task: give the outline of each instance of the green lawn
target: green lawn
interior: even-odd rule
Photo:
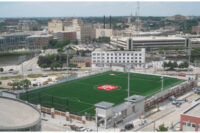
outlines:
[[[46,87],[38,90],[34,90],[27,93],[20,94],[20,98],[23,100],[26,100],[32,103],[36,104],[40,103],[41,105],[49,107],[53,107],[59,110],[66,111],[77,114],[83,114],[86,112],[90,114],[94,115],[95,111],[94,110],[94,104],[95,104],[101,101],[105,101],[114,103],[116,105],[122,103],[127,96],[127,73],[117,72],[112,72],[108,72],[79,79],[72,81]],[[160,91],[161,87],[161,77],[159,76],[146,75],[142,74],[130,73],[130,95],[136,94],[148,97]],[[179,79],[164,77],[164,89],[168,88],[178,84],[184,81]],[[101,90],[95,88],[105,84],[120,86],[120,88],[111,91]],[[113,73],[116,75],[112,76],[109,74]]]

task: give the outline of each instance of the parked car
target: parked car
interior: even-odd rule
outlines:
[[[15,70],[14,69],[10,69],[7,71],[11,72]]]
[[[32,71],[32,69],[28,69],[28,71]]]
[[[170,95],[169,100],[172,101],[176,100],[175,96],[171,96]]]
[[[130,130],[134,128],[134,125],[132,124],[128,124],[126,125],[125,126],[125,130]]]
[[[87,129],[83,127],[79,127],[78,131],[81,131],[82,132],[86,130]]]
[[[171,104],[178,106],[178,108],[181,104],[181,102],[175,100],[171,102],[173,103]]]

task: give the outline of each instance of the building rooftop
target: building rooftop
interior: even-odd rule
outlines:
[[[192,116],[199,117],[200,119],[200,102],[197,103],[185,111],[183,114]]]
[[[97,107],[107,109],[113,106],[115,104],[108,102],[103,101],[101,102],[100,102],[94,105]]]
[[[52,37],[52,35],[48,34],[35,34],[37,35],[33,35],[26,37],[28,38],[41,37]]]
[[[143,96],[137,95],[133,95],[129,97],[128,97],[123,100],[128,101],[135,103],[140,102],[138,101],[144,100],[145,97]]]
[[[127,102],[120,104],[116,106],[113,108],[113,112],[116,113],[120,112],[126,109],[128,109],[126,108],[132,104],[130,103]]]
[[[141,37],[132,37],[131,36],[132,40],[139,41],[147,41],[152,40],[150,41],[154,40],[156,41],[163,40],[185,40],[185,38],[174,36],[166,36],[168,37],[164,36],[143,36]],[[111,38],[117,40],[117,38],[120,42],[120,40],[125,41],[126,41],[131,37],[113,37]]]
[[[91,57],[87,57],[75,56],[76,57],[72,57],[72,59],[91,59]]]
[[[17,128],[26,127],[26,125],[31,126],[33,123],[33,125],[40,120],[40,112],[34,108],[30,105],[18,100],[4,97],[0,97],[0,130],[3,129],[10,129]]]

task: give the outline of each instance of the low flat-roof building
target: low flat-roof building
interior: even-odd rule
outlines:
[[[137,118],[143,114],[144,112],[144,102],[145,100],[143,96],[137,95],[133,95],[129,97],[124,99],[126,101],[122,103],[114,106],[114,104],[109,102],[103,101],[96,104],[95,103],[96,111],[96,122],[97,126],[101,126],[102,127],[107,128],[119,125],[123,123],[129,122],[129,121]]]
[[[27,43],[26,42],[26,38],[31,35],[29,33],[25,33],[21,32],[23,33],[18,33],[6,34],[0,35],[0,50],[6,50],[10,49],[21,48],[28,47]]]
[[[27,42],[30,48],[31,47],[36,48],[37,47],[41,47],[47,45],[48,45],[49,41],[52,40],[53,40],[53,36],[48,34],[43,34],[45,35],[42,34],[38,34],[40,35],[36,35],[28,36],[27,38]]]
[[[182,113],[180,117],[181,117],[180,120],[181,118],[180,123],[180,130],[183,131],[200,131],[200,98],[196,100],[195,99],[194,105],[193,105],[187,109],[187,110]]]
[[[186,44],[186,40],[185,38],[172,36],[173,37],[156,36],[149,36],[147,37],[112,37],[111,40],[111,44],[114,45],[119,46],[117,47],[122,47],[129,50],[133,50],[143,48],[157,49],[161,47],[172,46],[183,46],[183,47],[187,46]]]
[[[78,65],[76,66],[78,67],[91,67],[91,57],[72,57],[72,59],[70,59],[70,63]]]

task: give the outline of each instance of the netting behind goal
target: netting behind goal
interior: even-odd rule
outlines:
[[[31,92],[27,92],[20,98],[27,101],[33,104],[39,104],[43,106],[51,108],[56,108],[54,109],[59,110],[64,112],[68,112],[78,115],[82,115],[83,113],[79,111],[72,110],[70,106],[71,103],[71,105],[77,103],[75,102],[79,102],[79,99],[75,98],[66,98],[58,97],[51,95],[44,94],[33,92],[29,93]]]

